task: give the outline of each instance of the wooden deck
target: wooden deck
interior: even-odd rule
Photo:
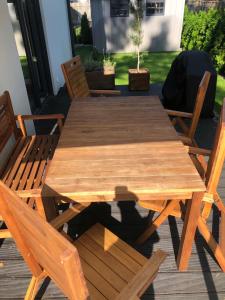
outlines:
[[[164,224],[160,228],[154,236],[143,245],[136,247],[133,241],[144,228],[150,217],[148,211],[135,205],[135,203],[123,202],[124,203],[99,204],[95,204],[85,213],[73,220],[69,226],[69,233],[73,234],[81,232],[92,223],[99,221],[108,227],[122,238],[133,245],[142,253],[147,256],[150,256],[152,252],[159,248],[163,249],[169,253],[168,257],[161,268],[158,276],[151,287],[147,291],[142,299],[147,300],[201,300],[205,299],[216,300],[225,299],[225,275],[220,270],[217,264],[214,260],[201,237],[197,234],[195,243],[192,254],[188,271],[183,273],[178,272],[175,263],[175,258],[178,250],[179,240],[182,228],[182,221],[171,218]],[[8,239],[4,241],[0,247],[0,261],[4,261],[4,267],[0,269],[0,299],[23,299],[30,278],[30,274],[23,260],[17,251],[14,242]],[[212,120],[202,120],[197,133],[202,138],[197,140],[200,145],[210,147],[216,125]],[[52,283],[45,282],[39,293],[39,300],[44,295],[43,299],[65,299],[56,286]],[[219,192],[222,198],[225,200],[225,167],[221,179]],[[218,224],[212,224],[214,232],[218,233]]]

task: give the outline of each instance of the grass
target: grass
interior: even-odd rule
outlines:
[[[221,108],[222,102],[225,97],[225,78],[219,75],[217,78],[217,88],[216,92],[215,107],[216,111],[219,113]]]
[[[20,61],[22,68],[25,80],[26,79],[30,78],[29,77],[29,72],[27,58],[26,56],[20,56]]]
[[[151,83],[163,83],[167,75],[171,65],[171,63],[177,55],[177,52],[159,53],[150,53],[144,52],[146,53],[142,53],[141,66],[149,69],[151,76]],[[136,56],[132,53],[120,53],[111,55],[113,59],[116,63],[116,85],[128,85],[128,68],[136,68],[137,60]]]
[[[147,67],[150,71],[151,77],[151,83],[163,83],[165,80],[173,60],[177,56],[178,52],[163,52],[151,53],[145,52],[144,54],[143,52],[142,67]],[[135,68],[136,64],[136,56],[132,53],[118,53],[110,55],[116,63],[116,85],[128,85],[128,68]],[[219,112],[223,98],[225,97],[225,80],[222,76],[218,75],[217,84],[217,89],[216,93],[215,106],[216,111]],[[88,57],[92,57],[93,51],[93,46],[82,46],[76,48],[76,54],[80,55],[83,61]],[[102,55],[98,55],[98,59],[102,59]]]

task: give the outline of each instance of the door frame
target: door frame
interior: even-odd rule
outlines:
[[[30,104],[34,111],[37,108],[41,107],[41,98],[53,93],[53,89],[46,45],[39,2],[39,0],[8,0],[8,3],[12,3],[14,4],[17,16],[20,26],[25,50],[27,58],[29,73],[30,77],[32,86],[32,99],[30,99]]]

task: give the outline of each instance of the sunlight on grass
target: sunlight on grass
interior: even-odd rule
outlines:
[[[221,105],[223,100],[225,97],[225,78],[221,77],[223,76],[218,76],[217,81],[217,88],[216,95],[215,108],[218,113],[220,110]]]
[[[141,67],[150,69],[151,83],[160,83],[164,82],[170,68],[172,62],[179,52],[171,52],[163,53],[159,52],[155,53],[150,53],[146,52],[142,54]],[[135,68],[137,60],[136,56],[132,53],[119,53],[117,54],[113,54],[112,56],[116,63],[116,85],[128,85],[128,68]]]
[[[20,61],[22,68],[24,76],[25,79],[29,78],[29,72],[27,58],[26,56],[20,56]]]

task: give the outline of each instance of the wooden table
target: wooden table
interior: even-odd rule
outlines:
[[[146,97],[137,96],[133,97],[82,98],[72,102],[60,139],[48,172],[43,190],[43,196],[64,196],[79,202],[89,202],[131,200],[190,199],[187,210],[178,258],[178,265],[180,270],[185,270],[187,267],[201,204],[202,194],[205,190],[205,186],[194,166],[162,106],[157,96]]]

